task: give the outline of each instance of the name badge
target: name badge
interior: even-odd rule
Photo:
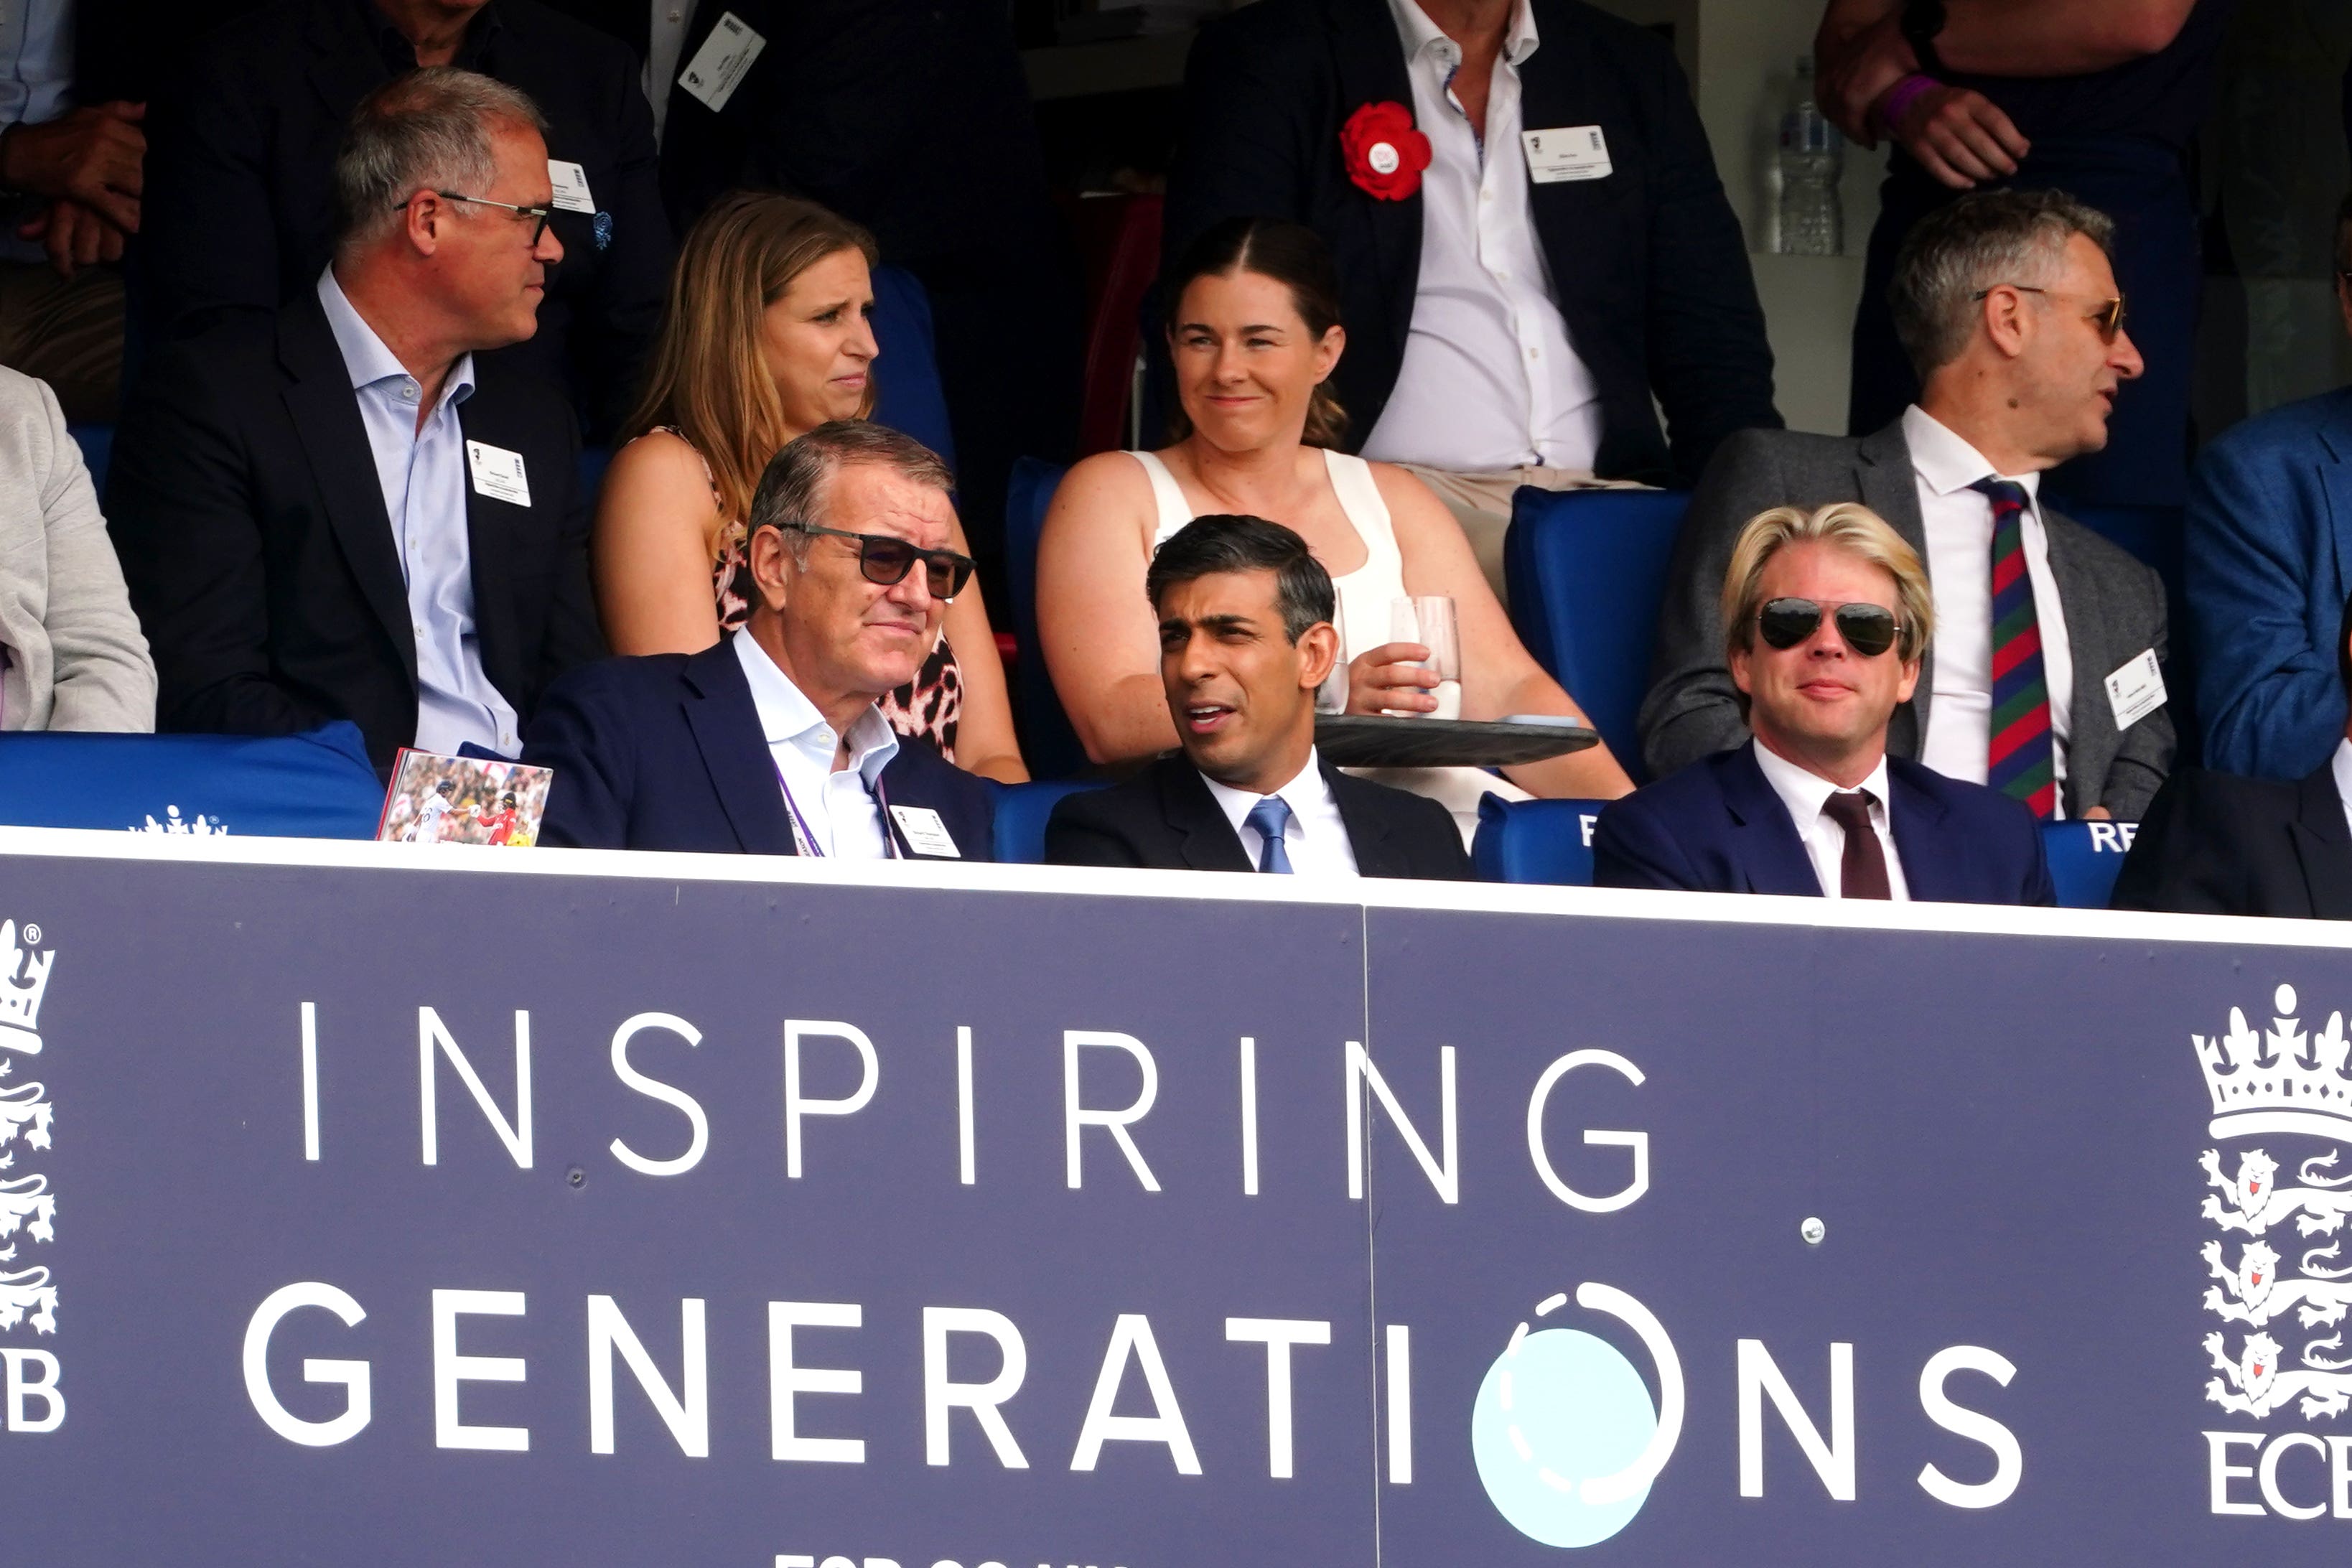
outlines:
[[[961,853],[938,812],[932,809],[893,805],[888,808],[909,848],[916,854],[929,857],[961,858]]]
[[[2156,655],[2150,647],[2105,677],[2105,683],[2118,731],[2126,730],[2167,702],[2167,690]]]
[[[527,508],[530,502],[524,460],[520,453],[468,439],[465,446],[474,489],[484,497]]]
[[[551,158],[547,163],[553,193],[551,205],[561,210],[592,215],[596,211],[583,165],[576,163],[559,161]]]
[[[721,111],[765,46],[765,38],[731,12],[722,13],[716,26],[678,78],[678,84],[714,112]]]
[[[1593,180],[1608,176],[1614,171],[1601,126],[1588,126],[1525,131],[1521,133],[1530,180],[1536,184]]]

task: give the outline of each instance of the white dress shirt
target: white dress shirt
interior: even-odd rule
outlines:
[[[2352,737],[2339,742],[2331,761],[2331,772],[2348,827],[2352,827]]]
[[[2053,816],[2062,817],[2074,686],[2071,649],[2062,605],[2050,567],[2047,534],[2038,503],[2038,474],[2002,476],[1971,445],[1915,405],[1906,410],[1901,423],[1914,468],[1936,610],[1931,694],[1921,763],[1944,775],[1982,784],[1988,781],[1991,688],[1991,552],[1993,520],[1990,498],[1969,488],[1979,480],[1998,476],[2021,485],[2029,500],[2020,526],[2033,597],[2051,715],[2058,801]]]
[[[656,146],[662,140],[670,93],[682,67],[683,45],[695,16],[698,0],[650,0],[650,23],[643,83],[651,109]]]
[[[1349,837],[1314,749],[1310,747],[1306,765],[1297,776],[1274,793],[1291,811],[1282,839],[1295,875],[1354,877],[1359,873]],[[1268,796],[1229,787],[1202,773],[1202,780],[1234,829],[1253,867],[1259,862],[1265,843],[1262,834],[1244,821],[1249,812]]]
[[[1411,0],[1390,0],[1412,82],[1415,124],[1430,141],[1433,160],[1420,184],[1423,223],[1416,297],[1397,384],[1364,446],[1362,456],[1470,473],[1530,466],[1591,470],[1603,428],[1597,384],[1571,345],[1532,217],[1517,69],[1539,45],[1528,0],[1516,0],[1508,38],[1492,70],[1483,145],[1450,88],[1463,51]]]
[[[1759,741],[1754,744],[1754,753],[1766,779],[1782,801],[1814,868],[1824,898],[1841,899],[1845,830],[1822,809],[1831,795],[1840,792],[1835,784],[1778,755]],[[1908,902],[1910,895],[1890,826],[1888,770],[1884,756],[1860,788],[1871,796],[1870,817],[1885,861],[1891,900]]]
[[[329,268],[321,273],[316,289],[357,398],[404,579],[417,664],[419,698],[415,745],[424,751],[452,755],[467,741],[509,757],[519,754],[516,711],[486,676],[480,661],[470,560],[467,466],[458,407],[475,390],[471,354],[459,357],[446,378],[438,403],[420,430],[415,420],[422,388],[350,303]]]
[[[746,675],[785,804],[821,856],[869,860],[890,858],[893,852],[880,805],[879,778],[899,747],[897,734],[877,707],[869,705],[850,726],[846,738],[851,765],[836,772],[833,760],[844,739],[751,636],[748,626],[734,632],[731,642]]]

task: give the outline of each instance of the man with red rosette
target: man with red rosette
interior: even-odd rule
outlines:
[[[1349,418],[1349,449],[1412,468],[1454,510],[1499,590],[1500,539],[1518,485],[1566,489],[1603,479],[1688,485],[1722,438],[1742,427],[1776,427],[1769,351],[1743,242],[1685,82],[1664,40],[1577,0],[1262,0],[1205,26],[1188,63],[1182,141],[1169,184],[1164,243],[1171,258],[1214,221],[1243,214],[1307,222],[1331,245],[1339,273],[1348,345],[1332,381]]]

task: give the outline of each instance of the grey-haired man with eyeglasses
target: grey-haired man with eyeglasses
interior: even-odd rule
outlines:
[[[233,319],[157,356],[117,437],[107,500],[112,534],[158,662],[162,729],[286,733],[340,718],[357,722],[380,769],[402,748],[519,753],[522,721],[555,674],[602,651],[585,569],[586,526],[572,416],[559,392],[520,368],[478,355],[531,337],[548,272],[563,252],[544,221],[552,195],[540,111],[520,91],[472,72],[437,67],[394,80],[361,101],[336,159],[338,227],[334,255],[311,289],[269,317]]]
[[[850,860],[992,860],[994,801],[986,781],[955,767],[929,740],[899,737],[877,703],[913,679],[942,636],[947,603],[970,582],[973,562],[952,550],[952,479],[940,459],[909,437],[860,420],[824,424],[786,445],[766,468],[750,507],[746,553],[755,591],[747,624],[704,652],[612,658],[558,682],[531,724],[524,760],[554,770],[540,842],[554,846],[785,855]]]

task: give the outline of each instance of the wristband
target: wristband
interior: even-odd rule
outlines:
[[[1923,74],[1914,73],[1904,78],[1882,94],[1874,110],[1883,126],[1891,133],[1896,131],[1901,117],[1920,96],[1941,84],[1933,78]]]

